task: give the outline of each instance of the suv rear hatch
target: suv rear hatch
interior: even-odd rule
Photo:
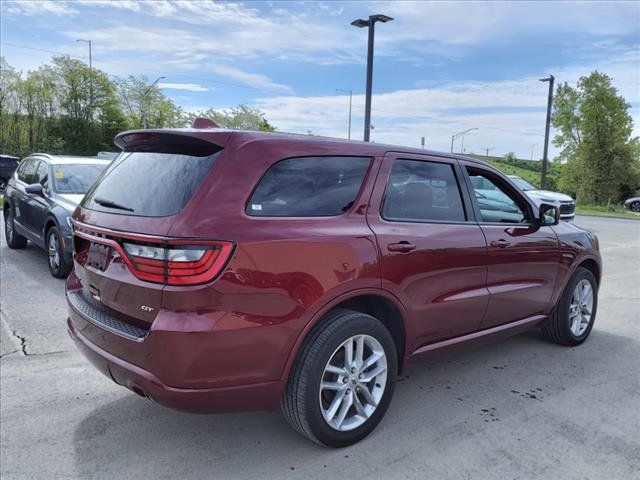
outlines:
[[[100,326],[128,337],[142,337],[149,329],[162,305],[162,291],[165,285],[194,285],[212,280],[225,264],[234,246],[230,242],[184,239],[167,236],[172,226],[190,201],[198,195],[198,190],[221,153],[229,133],[223,132],[196,132],[190,130],[173,132],[159,131],[127,132],[116,137],[116,144],[124,150],[95,182],[74,214],[74,269],[77,279],[76,290],[68,295],[73,308],[87,310],[100,318]]]

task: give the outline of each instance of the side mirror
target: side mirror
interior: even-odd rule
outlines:
[[[25,187],[25,192],[29,194],[39,195],[43,196],[43,186],[39,183],[33,183],[35,184],[30,184]]]
[[[557,225],[560,220],[560,212],[558,206],[547,203],[542,203],[539,207],[539,212],[538,216],[539,222],[541,226],[550,226]]]

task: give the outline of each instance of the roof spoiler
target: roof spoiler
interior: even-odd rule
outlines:
[[[193,122],[192,124],[192,128],[197,129],[202,129],[219,128],[221,127],[217,123],[210,119],[205,117],[196,117]]]
[[[200,138],[175,132],[141,131],[132,131],[122,133],[116,136],[114,143],[125,152],[146,152],[176,154],[187,155],[201,157],[209,156],[222,150],[222,146]]]

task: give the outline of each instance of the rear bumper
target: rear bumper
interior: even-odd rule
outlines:
[[[278,407],[284,386],[284,381],[275,381],[216,388],[175,388],[165,384],[150,372],[113,355],[88,340],[74,325],[71,319],[68,319],[68,332],[82,354],[99,370],[116,383],[165,406],[179,410],[197,413],[216,413],[251,410],[274,410]]]

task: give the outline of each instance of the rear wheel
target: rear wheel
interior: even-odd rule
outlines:
[[[640,213],[640,201],[635,201],[631,203],[629,207],[631,211]]]
[[[15,228],[12,210],[11,208],[7,208],[4,212],[5,236],[6,241],[9,248],[14,249],[21,249],[26,247],[27,243],[27,239],[15,231]]]
[[[70,272],[73,265],[65,259],[61,238],[57,227],[51,227],[47,232],[47,244],[48,262],[50,273],[57,278],[66,278]]]
[[[591,271],[580,266],[570,279],[550,321],[541,329],[548,339],[556,343],[567,346],[575,346],[584,342],[591,332],[595,319],[597,307],[597,298],[598,286],[595,277]]]
[[[300,353],[293,367],[281,404],[282,411],[289,424],[300,433],[316,443],[331,447],[344,447],[357,442],[369,434],[381,420],[389,405],[394,392],[397,369],[397,355],[394,342],[389,332],[381,322],[368,315],[348,310],[337,310],[330,313],[314,331]]]

